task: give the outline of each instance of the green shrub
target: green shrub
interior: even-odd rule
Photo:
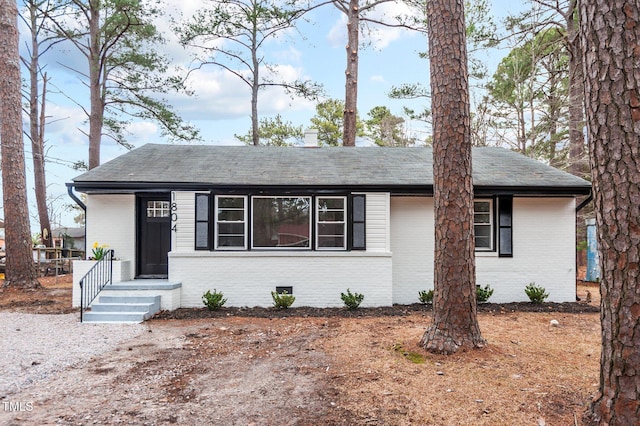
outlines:
[[[494,291],[495,290],[491,289],[489,285],[487,285],[483,288],[478,285],[476,287],[476,299],[478,303],[484,303],[488,301],[488,300],[492,295]]]
[[[525,288],[525,292],[529,298],[531,302],[539,304],[543,303],[545,299],[550,295],[545,292],[545,288],[540,286],[535,285],[535,283],[531,281]]]
[[[280,293],[273,291],[271,293],[273,301],[274,307],[277,309],[287,309],[293,304],[295,300],[295,296],[294,296],[286,291]]]
[[[349,309],[357,309],[363,300],[365,295],[358,293],[351,293],[349,288],[346,294],[341,292],[341,298],[345,306]]]
[[[428,304],[433,302],[434,291],[432,290],[427,290],[423,291],[419,291],[419,302],[422,304]]]
[[[210,310],[216,310],[222,307],[226,303],[227,299],[223,297],[223,292],[218,292],[215,288],[213,292],[208,291],[202,295],[202,300],[205,306]]]

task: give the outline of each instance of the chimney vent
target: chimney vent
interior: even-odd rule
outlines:
[[[304,137],[304,147],[307,148],[318,147],[318,131],[319,130],[310,128],[305,130]]]

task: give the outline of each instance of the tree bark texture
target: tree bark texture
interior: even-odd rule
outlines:
[[[568,65],[569,73],[569,172],[577,176],[584,178],[589,174],[588,157],[585,151],[584,122],[584,96],[582,52],[580,46],[580,39],[578,36],[578,24],[574,18],[576,5],[574,0],[572,0],[565,16],[567,32],[567,40],[569,55],[569,61]]]
[[[599,395],[594,399],[592,407],[595,419],[603,425],[625,425],[638,424],[640,415],[640,163],[640,0],[581,0],[579,7],[580,34],[584,64],[586,110],[590,159],[594,189],[598,244],[600,249],[602,351]]]
[[[104,107],[103,79],[101,75],[101,62],[103,59],[101,55],[100,42],[100,8],[98,3],[94,0],[90,0],[89,21],[90,40],[89,67],[90,110],[89,123],[89,161],[88,168],[92,169],[100,165],[101,138],[103,125]]]
[[[358,65],[359,35],[360,17],[359,0],[350,0],[347,15],[348,22],[347,24],[348,42],[346,49],[347,63],[345,73],[345,102],[343,126],[343,146],[355,146],[355,141],[357,130],[357,102],[358,80]]]
[[[46,74],[43,78],[42,103],[39,102],[38,76],[39,72],[39,50],[37,8],[35,3],[29,3],[30,12],[31,44],[31,50],[29,68],[30,85],[29,104],[30,137],[31,141],[34,172],[34,178],[36,201],[40,226],[42,244],[48,247],[52,247],[51,229],[46,197],[46,182],[44,148],[44,133],[46,86],[47,81]]]
[[[259,77],[259,70],[260,62],[257,55],[258,50],[258,46],[257,42],[258,36],[257,20],[253,21],[251,42],[252,42],[251,48],[252,66],[251,103],[252,140],[254,146],[258,146],[260,143],[258,109],[258,100],[260,84]]]
[[[475,269],[473,211],[473,193],[471,157],[470,110],[463,0],[431,0],[427,3],[433,124],[433,160],[435,216],[435,257],[433,325],[428,328],[421,340],[420,344],[430,351],[447,354],[463,349],[479,348],[485,345],[477,320],[475,286]]]
[[[36,278],[32,255],[26,185],[24,148],[22,134],[22,120],[21,87],[18,42],[17,19],[18,13],[16,0],[0,0],[0,79],[0,134],[2,165],[3,195],[5,226],[6,262],[5,286],[24,289],[36,288],[40,286]]]

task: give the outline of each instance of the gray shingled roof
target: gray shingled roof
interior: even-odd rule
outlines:
[[[432,161],[432,148],[327,147],[317,148],[149,144],[129,152],[73,179],[73,185],[80,190],[133,187],[137,185],[170,187],[207,186],[265,186],[388,187],[392,188],[411,187],[429,187],[433,185]],[[506,149],[491,147],[473,148],[473,178],[475,188],[483,187],[556,189],[564,192],[587,193],[590,187],[589,182]]]

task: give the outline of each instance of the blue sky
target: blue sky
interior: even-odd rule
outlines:
[[[52,197],[58,197],[55,221],[59,220],[63,226],[73,226],[72,216],[60,207],[72,203],[66,194],[65,184],[78,174],[68,166],[78,160],[88,160],[88,139],[78,128],[86,128],[84,115],[77,104],[88,105],[88,92],[78,77],[60,64],[85,69],[85,60],[72,48],[61,48],[44,57],[51,80],[52,92],[48,93],[47,115],[51,117],[46,129],[47,169],[48,192]],[[387,93],[396,84],[420,82],[428,87],[428,62],[418,57],[418,53],[427,49],[425,36],[413,32],[380,27],[368,47],[360,50],[359,73],[359,114],[364,119],[370,108],[385,104],[395,115],[401,115],[403,105],[419,109],[426,104],[423,100],[390,100]],[[278,63],[281,73],[294,78],[307,78],[323,84],[328,98],[344,99],[344,82],[346,33],[344,17],[336,8],[328,6],[307,16],[314,22],[299,27],[306,40],[293,33],[269,44],[268,55],[272,63]],[[237,144],[233,134],[245,134],[250,128],[250,94],[247,86],[219,69],[208,67],[191,75],[190,85],[197,95],[192,98],[173,96],[168,99],[183,118],[199,128],[206,144]],[[261,91],[259,102],[259,113],[261,117],[280,115],[295,125],[310,126],[310,119],[315,113],[315,103],[301,99],[293,100],[278,90]],[[147,143],[165,143],[156,124],[151,122],[134,122],[130,129],[129,142],[137,147]],[[188,63],[188,54],[172,40],[167,22],[158,24],[170,42],[162,48],[177,62],[184,65]],[[524,7],[522,3],[503,0],[492,0],[491,4],[496,23],[509,12],[514,13]],[[167,10],[178,9],[187,16],[203,3],[198,0],[165,0]],[[105,138],[102,143],[102,159],[103,163],[127,151]],[[27,168],[31,215],[36,213],[33,191],[32,164],[30,146],[26,144]],[[507,51],[497,49],[482,55],[487,59],[490,72],[494,71],[500,59]],[[408,123],[410,130],[420,132],[419,123]],[[389,10],[394,11],[399,7],[389,4]],[[55,92],[56,88],[65,92],[66,96]],[[36,233],[36,224],[31,229]]]

